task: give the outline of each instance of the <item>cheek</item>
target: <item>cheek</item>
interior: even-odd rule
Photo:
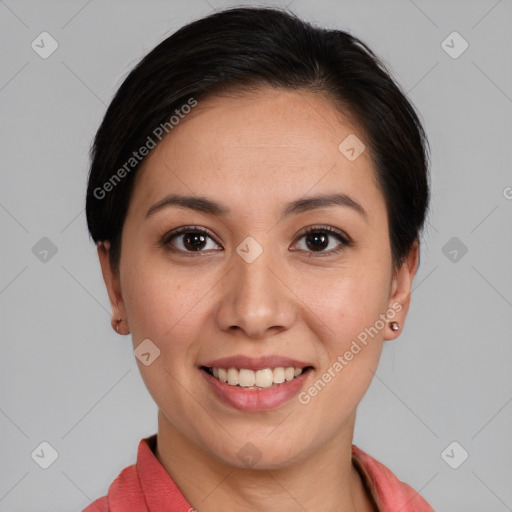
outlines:
[[[157,356],[147,365],[137,358],[137,363],[142,378],[150,394],[160,409],[167,410],[180,408],[179,404],[186,403],[186,393],[182,390],[190,388],[192,379],[189,363],[197,350],[195,340],[199,339],[197,316],[201,310],[200,298],[204,293],[199,293],[199,287],[192,282],[188,284],[181,274],[175,271],[171,272],[158,263],[152,264],[143,259],[144,264],[135,264],[135,259],[125,274],[124,297],[135,351],[144,340],[150,340],[153,345],[149,345]]]
[[[150,241],[147,234],[140,234],[136,230],[134,234],[127,233],[126,239],[131,239],[132,243],[128,243],[123,248],[124,252],[121,271],[123,296],[127,309],[131,329],[137,330],[146,323],[154,324],[157,318],[167,318],[163,314],[173,296],[173,292],[179,284],[177,280],[178,272],[168,272],[160,258],[155,258],[153,251],[150,247]]]
[[[314,410],[320,411],[324,429],[328,424],[333,428],[340,422],[340,418],[348,417],[355,410],[368,388],[378,365],[382,349],[385,324],[380,317],[386,310],[386,294],[382,291],[383,283],[376,279],[377,275],[358,273],[351,276],[347,275],[329,280],[321,290],[308,287],[308,299],[304,301],[316,314],[310,314],[310,327],[316,331],[319,340],[317,353],[323,353],[320,368],[315,372],[315,377],[299,398],[301,403]]]
[[[182,315],[182,297],[181,284],[174,273],[165,272],[160,266],[150,262],[146,258],[137,256],[126,259],[127,263],[123,276],[123,297],[126,307],[131,332],[135,345],[144,339],[149,338],[158,345],[162,344],[165,333],[170,330]],[[176,300],[179,293],[180,300]],[[143,264],[144,260],[149,264]]]
[[[181,372],[184,366],[180,361],[193,357],[196,350],[196,341],[200,339],[200,331],[208,301],[206,291],[214,285],[214,279],[211,284],[207,274],[198,280],[196,272],[185,271],[177,266],[173,266],[163,258],[138,257],[131,258],[131,263],[126,269],[123,291],[134,347],[146,339],[150,339],[160,350],[160,362],[174,372]]]
[[[328,340],[334,351],[342,350],[349,339],[353,339],[361,332],[375,324],[381,314],[385,312],[388,298],[387,294],[388,288],[386,280],[381,268],[376,268],[373,272],[370,265],[365,269],[342,269],[338,272],[329,276],[324,276],[320,279],[302,279],[297,294],[314,314],[317,324],[321,325],[322,338]]]
[[[298,294],[315,314],[309,314],[312,328],[321,342],[318,346],[323,354],[321,365],[312,384],[305,392],[302,403],[316,401],[315,407],[322,409],[325,422],[334,424],[348,411],[354,410],[369,386],[378,365],[382,349],[385,324],[379,316],[387,311],[387,277],[381,265],[368,264],[356,269],[341,269],[327,279],[312,281],[306,278]]]

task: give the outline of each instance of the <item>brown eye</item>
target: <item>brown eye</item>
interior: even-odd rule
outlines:
[[[164,236],[161,242],[163,246],[168,247],[172,252],[191,253],[199,253],[214,250],[223,250],[215,241],[208,231],[192,226],[184,226],[168,233]],[[328,226],[320,226],[307,229],[299,237],[299,242],[306,241],[297,249],[310,253],[317,253],[320,255],[327,255],[336,253],[344,248],[352,245],[351,239],[337,230]]]
[[[206,241],[206,236],[201,233],[186,233],[182,235],[183,246],[188,250],[196,251],[204,248]]]
[[[312,227],[300,235],[299,241],[306,241],[298,248],[307,252],[327,254],[336,253],[346,247],[352,245],[350,239],[331,227],[327,226]]]
[[[172,231],[164,236],[162,240],[163,245],[168,247],[173,251],[180,252],[204,252],[207,250],[215,250],[219,248],[218,244],[213,239],[205,230],[199,228],[189,227],[183,227]]]
[[[328,248],[330,235],[325,233],[319,232],[314,232],[306,235],[306,244],[308,248],[314,251],[318,251]]]

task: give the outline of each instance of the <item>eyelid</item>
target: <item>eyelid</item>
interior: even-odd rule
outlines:
[[[333,227],[329,225],[311,225],[313,226],[308,226],[302,229],[298,232],[296,236],[299,237],[303,236],[312,232],[318,232],[322,231],[330,234],[339,236],[343,240],[346,245],[352,245],[352,239],[343,231]]]

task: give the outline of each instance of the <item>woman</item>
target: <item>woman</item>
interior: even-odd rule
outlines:
[[[113,312],[112,327],[121,335],[131,334],[141,376],[158,407],[158,433],[139,442],[137,463],[123,470],[104,497],[94,501],[85,511],[298,511],[433,511],[423,498],[383,465],[352,444],[356,410],[376,370],[384,341],[399,337],[409,306],[411,287],[419,262],[419,240],[430,201],[426,136],[414,109],[371,50],[346,32],[316,28],[281,10],[238,8],[217,13],[183,27],[152,50],[127,77],[109,107],[94,142],[86,208],[90,233],[96,245]]]

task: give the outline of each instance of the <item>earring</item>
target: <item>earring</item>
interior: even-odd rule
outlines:
[[[399,325],[398,323],[393,321],[389,323],[390,327],[393,331],[395,331],[399,330]]]
[[[116,320],[117,324],[115,328],[117,333],[119,333],[119,325],[122,320],[122,318],[120,318]]]

